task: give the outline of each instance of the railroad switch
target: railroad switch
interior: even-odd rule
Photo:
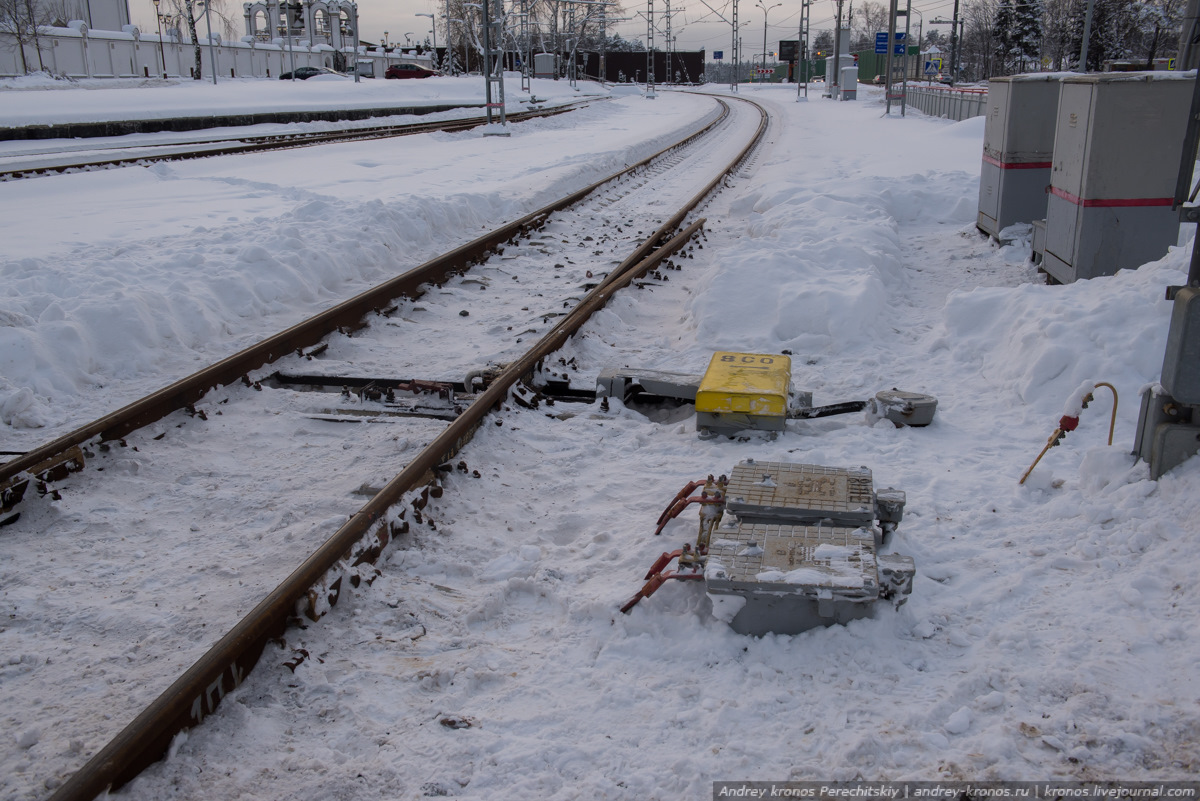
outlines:
[[[596,397],[618,397],[627,402],[638,400],[671,399],[696,404],[697,430],[703,435],[735,435],[748,430],[783,431],[788,419],[810,419],[865,410],[875,417],[888,419],[897,425],[920,427],[930,425],[936,412],[937,399],[929,395],[892,389],[879,392],[873,398],[814,407],[811,392],[794,390],[791,383],[791,358],[785,354],[760,354],[716,352],[704,375],[625,368],[605,368],[597,379]]]
[[[621,608],[626,613],[670,579],[703,581],[715,614],[739,633],[759,636],[769,633],[789,634],[870,616],[874,602],[883,599],[900,606],[911,592],[916,567],[910,556],[879,553],[902,518],[906,494],[892,488],[874,491],[871,471],[867,467],[843,468],[748,459],[736,465],[730,476],[689,483],[675,496],[659,518],[657,534],[688,505],[700,504],[700,526],[695,542],[661,555],[646,574],[644,587]]]
[[[364,417],[423,417],[448,420],[456,419],[470,399],[461,394],[462,385],[427,380],[285,374],[276,372],[266,380],[269,385],[304,391],[341,392],[341,401],[335,406],[323,407],[311,415],[319,419],[334,421],[360,420]]]

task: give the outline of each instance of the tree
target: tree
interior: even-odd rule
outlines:
[[[860,50],[872,48],[876,32],[887,31],[889,26],[889,8],[882,3],[875,3],[867,1],[852,12],[851,26],[854,43],[848,50]]]
[[[1134,0],[1095,0],[1088,50],[1088,63],[1085,67],[1090,71],[1100,71],[1106,61],[1133,57],[1138,28],[1136,11]],[[1079,40],[1082,44],[1082,30],[1079,35]]]
[[[185,26],[194,50],[194,62],[193,79],[202,80],[202,71],[201,48],[196,27],[199,17],[204,11],[203,0],[164,0],[163,6],[166,10],[163,21],[173,28],[177,28],[181,25]],[[208,0],[211,4],[211,14],[217,18],[217,32],[223,31],[225,36],[232,37],[235,31],[234,20],[225,10],[226,0]]]
[[[963,31],[958,45],[958,63],[959,75],[955,75],[953,79],[979,80],[996,74],[997,52],[999,48],[995,33],[995,26],[999,3],[998,0],[977,0],[962,6]]]
[[[993,35],[998,45],[999,60],[996,66],[998,74],[1009,74],[1026,71],[1030,61],[1037,63],[1040,56],[1042,33],[1042,9],[1038,0],[1001,0],[996,12]]]
[[[12,34],[19,54],[22,70],[27,74],[33,71],[27,57],[26,47],[32,45],[38,59],[37,70],[44,70],[41,41],[42,29],[52,24],[66,13],[62,2],[38,2],[38,0],[0,0],[0,31]]]
[[[609,52],[645,52],[645,46],[640,39],[624,39],[617,33],[607,37],[605,41],[605,49]],[[590,41],[589,45],[596,47]]]
[[[1076,8],[1080,5],[1079,0],[1043,0],[1042,32],[1042,54],[1050,63],[1050,69],[1057,71],[1066,69],[1079,54],[1079,40],[1082,28],[1075,32],[1075,18]]]
[[[1139,28],[1142,33],[1142,49],[1145,53],[1147,68],[1152,67],[1155,58],[1162,56],[1171,56],[1177,53],[1182,24],[1183,0],[1150,0],[1139,7],[1140,22]]]
[[[1081,51],[1087,0],[967,0],[962,17],[968,22],[964,52],[968,51],[972,69],[987,68],[979,77],[985,77],[993,69],[998,72],[1027,68],[1030,59],[1044,60],[1051,70],[1075,69]],[[1088,52],[1088,70],[1101,70],[1106,61],[1121,59],[1144,63],[1147,68],[1152,67],[1155,59],[1176,54],[1185,0],[1095,0]],[[979,27],[991,16],[991,35],[985,35]],[[985,49],[990,42],[997,49],[993,57]]]
[[[818,31],[812,42],[812,50],[818,55],[828,55],[832,53],[834,46],[834,35],[832,30],[822,30]]]

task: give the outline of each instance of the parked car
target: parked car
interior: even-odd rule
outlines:
[[[394,65],[388,67],[385,73],[385,78],[392,79],[419,78],[425,78],[439,74],[437,72],[416,64],[410,63],[402,63]]]
[[[303,66],[295,69],[295,78],[298,80],[305,80],[318,75],[342,75],[342,74],[330,69],[322,67]],[[292,80],[293,72],[287,72],[280,75],[280,80]]]

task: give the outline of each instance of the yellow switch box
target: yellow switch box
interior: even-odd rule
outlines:
[[[744,429],[782,430],[787,416],[791,384],[791,365],[789,356],[778,355],[717,352],[713,356],[709,366],[701,381],[696,396],[697,426],[717,431]]]

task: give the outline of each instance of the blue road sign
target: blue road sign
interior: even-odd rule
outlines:
[[[713,51],[713,59],[717,61],[723,60],[723,51]]]
[[[893,41],[893,53],[896,55],[904,55],[905,49],[906,32],[899,31],[895,33]],[[877,32],[875,39],[875,53],[880,54],[886,54],[888,51],[888,36],[887,32]]]

